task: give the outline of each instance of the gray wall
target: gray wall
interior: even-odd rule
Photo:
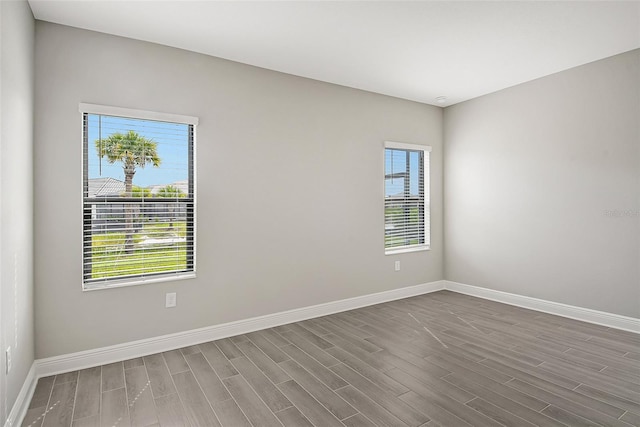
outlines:
[[[36,356],[40,358],[74,352],[438,280],[443,279],[442,202],[442,109],[434,107],[287,75],[172,48],[37,21],[36,32],[35,224],[36,294]],[[198,279],[90,292],[81,292],[81,119],[77,103],[84,102],[197,116],[201,119],[197,131],[198,226],[197,233]],[[383,142],[387,140],[432,144],[432,251],[392,256],[383,255]],[[164,309],[164,292],[177,291],[179,304],[173,309]],[[402,271],[394,272],[394,260],[402,260]]]
[[[640,317],[640,51],[636,50],[530,82],[447,108],[444,115],[445,141],[445,242],[445,277],[449,280],[627,316]]]
[[[0,1],[0,60],[1,64],[0,77],[0,193],[2,197],[0,203],[0,322],[1,326],[0,377],[0,426],[4,424],[34,360],[33,287],[33,186],[32,174],[34,71],[34,19],[26,1]],[[10,346],[12,350],[12,371],[5,376],[5,349]]]

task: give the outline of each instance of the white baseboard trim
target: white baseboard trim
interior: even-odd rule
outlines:
[[[193,345],[298,321],[433,292],[446,289],[455,292],[596,324],[633,332],[640,333],[640,319],[633,318],[495,290],[444,280],[391,290],[262,316],[146,339],[95,349],[37,360],[33,364],[6,422],[4,427],[14,427],[20,425],[25,416],[39,378],[64,372],[68,372]]]
[[[26,378],[13,406],[3,427],[15,427],[20,426],[25,416],[34,393],[38,378],[36,375],[36,363],[34,362],[31,366]]]
[[[381,303],[437,291],[444,289],[444,281],[436,281],[428,283],[391,290],[282,312],[187,331],[95,349],[37,360],[35,364],[38,378],[55,374],[72,371],[170,350],[237,335],[294,322]]]
[[[494,301],[556,315],[582,321],[636,333],[640,333],[640,319],[584,308],[561,303],[543,300],[535,298],[459,283],[445,280],[444,283],[445,289],[455,292]]]

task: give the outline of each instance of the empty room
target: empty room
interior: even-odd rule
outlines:
[[[7,427],[244,426],[411,426],[640,426],[640,1],[439,1],[204,1],[0,0],[0,425]]]

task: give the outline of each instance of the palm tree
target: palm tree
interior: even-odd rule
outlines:
[[[134,232],[138,232],[143,226],[141,222],[144,220],[144,214],[143,210],[141,206],[136,206],[131,208],[134,225]],[[136,185],[132,185],[131,197],[136,198],[151,198],[152,196],[151,189],[147,188],[140,187]],[[126,197],[124,191],[121,196]]]
[[[155,196],[159,198],[183,198],[187,195],[180,189],[170,184],[166,186],[159,189]],[[168,230],[173,230],[173,221],[174,205],[168,206],[169,214],[170,218],[169,219],[169,225]]]
[[[131,130],[126,133],[118,133],[111,134],[107,139],[99,139],[94,142],[100,158],[106,157],[107,161],[111,164],[118,162],[122,163],[125,179],[125,190],[124,197],[132,197],[133,193],[133,178],[136,172],[137,167],[144,167],[148,162],[156,167],[160,166],[161,160],[157,152],[157,143],[140,135],[134,131]],[[131,207],[127,205],[125,209],[125,253],[130,254],[133,252],[133,213]]]
[[[156,167],[160,166],[161,160],[157,152],[157,143],[140,135],[132,130],[125,133],[115,133],[104,139],[99,139],[94,142],[100,158],[105,157],[110,164],[118,162],[122,162],[125,178],[125,197],[131,197],[132,189],[132,181],[138,167],[144,167],[148,162]]]

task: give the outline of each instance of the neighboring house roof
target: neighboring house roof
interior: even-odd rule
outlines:
[[[125,190],[125,182],[109,177],[105,178],[96,178],[88,180],[88,197],[92,198],[95,197],[120,197]]]
[[[97,197],[120,197],[125,191],[125,182],[109,177],[105,177],[103,178],[94,178],[88,180],[88,197],[92,198]],[[181,190],[185,195],[188,194],[188,180],[183,180],[168,184]],[[167,186],[167,184],[161,185],[151,185],[145,188],[149,189],[152,195],[156,194],[163,188]]]

